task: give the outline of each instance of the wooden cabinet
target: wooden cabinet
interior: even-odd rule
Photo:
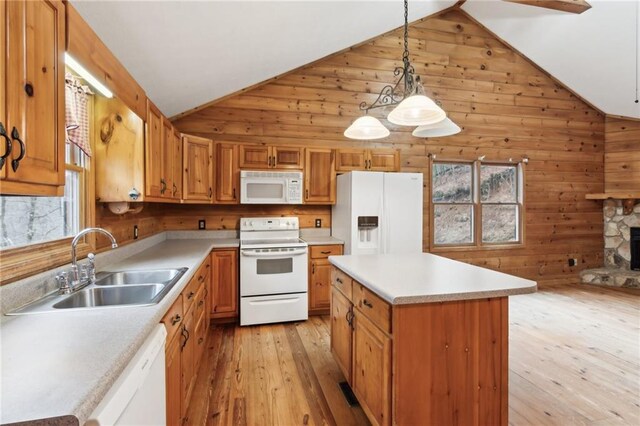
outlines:
[[[336,164],[335,169],[339,172],[345,172],[358,170],[392,172],[400,170],[400,150],[380,148],[382,149],[340,149],[336,150]]]
[[[172,168],[171,172],[173,184],[172,189],[172,195],[175,200],[182,200],[183,176],[182,165],[183,157],[182,153],[183,147],[180,133],[174,129],[172,132],[171,145],[173,162],[172,160]]]
[[[174,198],[174,190],[175,186],[173,178],[173,165],[175,160],[173,144],[174,140],[174,130],[170,121],[163,116],[162,119],[162,136],[161,138],[163,147],[162,151],[161,188],[161,196],[164,198],[170,199]]]
[[[296,147],[270,146],[264,145],[240,145],[239,150],[239,167],[242,169],[302,169],[304,160],[303,155],[304,148]]]
[[[391,425],[390,411],[391,405],[390,401],[391,391],[391,338],[371,322],[361,310],[355,309],[353,317],[353,363],[352,388],[369,419],[375,425]]]
[[[0,47],[3,58],[0,63],[3,89],[0,95],[0,122],[5,130],[0,137],[0,154],[5,159],[0,170],[1,194],[42,195],[63,195],[65,180],[65,115],[64,92],[65,4],[58,0],[26,0],[3,2],[0,6],[2,17]]]
[[[163,118],[161,113],[151,101],[147,101],[147,115],[145,141],[145,196],[158,199],[162,197],[166,188],[166,183],[164,179],[164,145],[162,137]]]
[[[183,187],[183,199],[188,202],[193,201],[213,202],[213,143],[211,140],[189,135],[183,135],[183,164],[184,168]]]
[[[209,322],[206,305],[211,265],[208,258],[198,269],[190,281],[165,315],[162,320],[167,330],[167,343],[165,347],[166,402],[167,420],[167,425],[181,425],[186,414],[196,381],[197,373],[206,345],[206,341]]]
[[[165,371],[166,399],[167,425],[180,425],[182,422],[182,398],[181,394],[182,384],[182,373],[181,360],[182,344],[183,338],[182,334],[178,334],[166,345],[165,354]]]
[[[224,318],[233,318],[238,316],[238,249],[225,250],[213,250],[211,256],[212,274],[210,295],[211,317],[215,319]]]
[[[332,289],[331,293],[330,340],[331,351],[338,365],[349,383],[351,383],[352,369],[352,327],[351,329],[353,310],[353,306],[348,298],[336,289]]]
[[[343,247],[340,245],[323,245],[319,246],[311,246],[309,252],[310,252],[309,261],[309,290],[308,294],[309,300],[309,315],[320,314],[326,314],[329,312],[330,304],[331,273],[332,267],[328,260],[329,255],[341,255]]]
[[[216,169],[215,171],[216,177],[215,181],[216,185],[215,195],[217,203],[224,204],[235,204],[239,203],[239,180],[238,157],[238,145],[233,143],[216,143]]]
[[[336,180],[334,153],[333,149],[317,148],[307,148],[305,154],[304,191],[304,202],[310,204],[331,204],[335,203]]]

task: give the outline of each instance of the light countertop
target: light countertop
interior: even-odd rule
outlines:
[[[309,235],[300,237],[309,245],[343,245],[344,241],[334,237],[330,236],[313,236]]]
[[[535,292],[537,288],[536,282],[427,253],[408,254],[359,255],[329,256],[329,262],[338,268],[391,304],[397,305],[475,299],[508,296]]]
[[[192,277],[196,270],[213,248],[238,247],[232,239],[167,239],[122,261],[99,268],[103,270],[174,268],[187,267],[188,271],[163,299],[157,305],[104,308],[84,311],[44,313],[5,318],[0,329],[2,343],[0,423],[56,418],[63,422],[73,415],[80,424],[84,423],[153,329]]]

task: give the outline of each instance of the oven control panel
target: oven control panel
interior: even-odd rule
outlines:
[[[262,217],[260,218],[242,218],[240,222],[240,231],[256,231],[299,230],[299,222],[298,217]]]

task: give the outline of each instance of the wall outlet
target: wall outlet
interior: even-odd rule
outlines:
[[[134,225],[133,230],[133,240],[138,239],[138,226],[136,225]]]
[[[318,218],[316,219],[315,220],[315,227],[317,228],[321,228],[322,224],[322,219]]]
[[[201,218],[198,222],[198,229],[201,230],[205,230],[206,228],[206,220],[202,219]]]
[[[568,264],[571,268],[572,267],[576,266],[578,262],[577,259],[573,258],[572,258],[568,260]]]

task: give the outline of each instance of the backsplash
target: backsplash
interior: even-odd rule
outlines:
[[[622,202],[619,200],[605,200],[603,209],[604,215],[604,240],[605,246],[604,251],[605,267],[616,267],[629,270],[631,257],[630,248],[630,227],[640,227],[640,203],[635,205],[633,213],[626,215],[623,214]]]

